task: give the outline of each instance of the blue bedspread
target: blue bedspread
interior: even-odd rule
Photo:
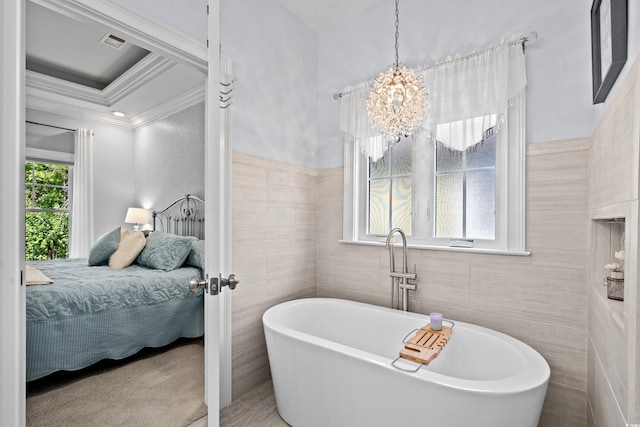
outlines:
[[[166,272],[133,265],[121,270],[112,270],[108,266],[88,267],[86,259],[66,259],[62,260],[28,262],[30,266],[37,268],[54,281],[52,285],[34,285],[26,287],[26,312],[27,382],[60,370],[77,370],[103,359],[121,359],[134,354],[144,347],[161,347],[181,337],[198,337],[204,334],[203,293],[191,294],[188,288],[188,280],[194,276],[202,277],[199,268],[185,267]]]
[[[199,269],[192,267],[185,267],[167,272],[158,270],[152,270],[135,264],[121,270],[114,270],[106,266],[88,266],[86,259],[73,258],[45,261],[32,261],[27,264],[37,268],[54,281],[53,285],[38,285],[28,286],[26,294],[27,306],[26,317],[28,322],[39,322],[99,313],[111,309],[121,309],[156,304],[177,299],[197,297],[189,291],[188,282],[191,277],[200,275]]]

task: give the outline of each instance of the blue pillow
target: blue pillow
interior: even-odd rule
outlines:
[[[174,235],[156,231],[150,233],[147,237],[147,241],[145,247],[136,260],[137,264],[154,269],[168,271],[175,269],[182,266],[188,256],[193,242],[197,240],[195,237]]]
[[[193,242],[185,264],[195,267],[200,268],[204,273],[205,267],[205,251],[204,240],[199,240]]]
[[[93,266],[106,265],[108,262],[110,257],[117,249],[121,236],[121,228],[119,227],[112,231],[104,234],[97,239],[90,249],[90,252],[88,260],[88,265]]]

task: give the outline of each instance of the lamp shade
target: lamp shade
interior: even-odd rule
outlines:
[[[142,208],[137,208],[129,207],[125,219],[125,223],[140,224],[145,224],[147,221],[147,210]]]

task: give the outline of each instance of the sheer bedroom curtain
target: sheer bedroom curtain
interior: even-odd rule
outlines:
[[[446,131],[445,126],[453,133],[464,133],[466,138],[445,138],[457,141],[458,145],[451,147],[457,150],[462,150],[480,141],[482,131],[496,124],[500,125],[505,119],[508,106],[519,95],[526,85],[525,58],[522,43],[510,41],[493,48],[464,57],[451,59],[441,64],[420,70],[427,92],[427,103],[425,116],[419,131],[425,132],[428,138],[434,138],[437,133],[440,139]],[[345,88],[341,101],[340,127],[346,138],[359,143],[361,150],[371,157],[373,162],[383,156],[390,140],[381,136],[371,127],[367,114],[366,101],[371,88],[368,82],[353,87]],[[483,122],[470,126],[470,119]]]
[[[87,258],[93,241],[93,130],[80,128],[75,131],[75,147],[72,190],[70,245],[69,258]]]

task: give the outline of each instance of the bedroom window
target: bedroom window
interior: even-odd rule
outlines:
[[[70,166],[66,165],[33,161],[26,161],[25,166],[25,256],[27,260],[39,260],[44,259],[67,258],[68,254],[70,213],[69,206],[70,184]]]

